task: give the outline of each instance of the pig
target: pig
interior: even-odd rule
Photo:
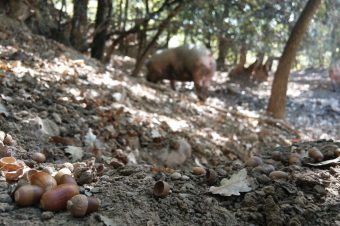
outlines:
[[[205,101],[208,97],[208,90],[211,81],[215,73],[216,67],[216,63],[210,51],[204,47],[183,45],[178,47],[165,50],[156,53],[150,58],[146,65],[148,70],[146,77],[147,81],[155,83],[164,79],[170,80],[171,88],[176,91],[175,82],[178,81],[184,82],[187,81],[193,81],[197,96],[201,101]]]
[[[336,60],[333,60],[330,65],[329,70],[329,76],[331,80],[334,92],[340,92],[340,59]]]

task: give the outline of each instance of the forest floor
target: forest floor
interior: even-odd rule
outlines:
[[[0,148],[0,155],[9,153],[19,161],[23,161],[26,168],[48,169],[54,173],[62,167],[71,166],[82,169],[78,181],[81,193],[99,198],[102,202],[99,211],[83,218],[73,218],[68,211],[51,212],[42,210],[38,204],[31,207],[20,207],[12,200],[16,182],[6,181],[4,171],[0,179],[0,225],[216,225],[340,225],[340,169],[338,156],[340,149],[340,94],[333,91],[325,70],[312,70],[292,73],[289,85],[287,110],[287,121],[272,119],[264,114],[269,95],[272,78],[261,85],[244,87],[227,79],[226,73],[217,73],[210,88],[211,96],[204,104],[198,102],[191,84],[178,85],[178,92],[171,90],[169,84],[149,84],[142,76],[135,78],[129,76],[135,62],[127,57],[115,56],[111,65],[105,67],[96,61],[78,53],[58,43],[30,33],[25,27],[18,23],[0,17],[0,139],[6,145]],[[153,193],[154,184],[159,180],[167,182],[171,189],[169,194],[163,198],[157,198]],[[314,148],[321,151],[328,162],[322,161],[317,166],[307,152]],[[37,163],[31,159],[34,152],[43,152],[47,158],[45,163]],[[297,153],[302,160],[289,165],[291,153]],[[4,138],[8,133],[13,139]],[[81,182],[81,175],[87,179]]]

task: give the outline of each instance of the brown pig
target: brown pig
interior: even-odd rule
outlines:
[[[209,86],[216,69],[216,63],[210,51],[203,47],[183,45],[175,48],[164,50],[153,55],[147,63],[148,73],[147,71],[146,79],[151,82],[157,82],[165,79],[170,80],[172,89],[175,90],[175,81],[193,81],[198,98],[203,101],[207,100]]]
[[[340,92],[340,59],[336,60],[333,60],[330,65],[329,70],[329,76],[331,80],[333,86],[333,90],[336,92]]]

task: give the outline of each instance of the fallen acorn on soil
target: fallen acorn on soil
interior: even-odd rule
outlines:
[[[45,172],[39,171],[40,172],[33,173],[30,177],[29,179],[32,185],[36,185],[41,187],[45,190],[44,191],[52,190],[51,189],[57,186],[57,183],[55,179],[49,174]]]
[[[64,175],[60,177],[58,181],[58,185],[63,184],[73,184],[77,185],[77,183],[74,177],[70,175],[66,174],[64,174]]]
[[[193,167],[192,170],[193,174],[197,176],[202,175],[204,172],[205,174],[205,169],[202,167]]]
[[[44,190],[40,186],[27,184],[20,187],[15,191],[14,195],[14,199],[17,204],[21,206],[29,206],[38,203],[42,195]]]
[[[270,178],[274,180],[277,179],[284,179],[288,178],[288,173],[283,171],[272,171],[269,175]]]
[[[67,202],[67,208],[71,213],[73,217],[82,217],[86,215],[96,211],[99,209],[101,202],[98,198],[92,197],[88,197],[85,195],[79,194],[74,196],[69,200]]]
[[[71,199],[75,195],[79,194],[79,188],[77,185],[71,184],[62,184],[48,191],[43,194],[41,199],[40,202],[42,209],[52,211],[56,211],[65,210],[67,206],[67,201]]]
[[[291,153],[288,159],[289,166],[290,165],[301,165],[301,156],[297,153]]]
[[[40,163],[44,163],[46,161],[46,157],[45,154],[39,152],[35,152],[32,156],[32,158],[35,162]]]
[[[67,175],[71,175],[72,173],[69,168],[63,167],[65,168],[60,169],[56,174],[54,177],[58,185],[63,183],[60,182],[61,177],[66,174]]]
[[[318,162],[322,161],[324,157],[320,150],[314,147],[312,149],[311,147],[308,151],[309,158],[310,156],[314,161]]]
[[[261,158],[257,156],[253,156],[249,158],[248,158],[245,163],[246,166],[249,167],[255,167],[261,165],[263,162]]]

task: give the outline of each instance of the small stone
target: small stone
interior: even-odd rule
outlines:
[[[271,195],[275,194],[275,188],[272,186],[267,186],[263,188],[263,190],[267,195]]]
[[[183,175],[181,178],[181,180],[189,180],[190,179],[187,175]]]
[[[0,203],[0,213],[6,212],[10,211],[14,209],[14,206],[7,203]]]
[[[257,181],[262,184],[267,184],[271,183],[271,180],[267,175],[263,174],[261,175],[260,175],[257,177],[256,178]]]
[[[100,193],[101,191],[101,189],[97,187],[95,187],[90,190],[92,193]]]
[[[10,195],[6,194],[0,194],[0,202],[3,203],[12,203],[12,199],[11,199]]]
[[[52,113],[52,116],[55,122],[59,124],[63,123],[62,122],[62,120],[59,114],[55,113]]]
[[[181,178],[182,176],[180,173],[176,172],[175,172],[171,174],[171,178],[174,180],[177,180]]]
[[[0,131],[0,141],[4,142],[3,141],[5,137],[6,135],[7,134],[3,131]]]
[[[313,189],[318,193],[324,195],[326,194],[326,191],[324,187],[320,185],[315,185]]]
[[[54,213],[50,211],[44,211],[41,215],[41,219],[44,220],[48,220],[54,217]]]

